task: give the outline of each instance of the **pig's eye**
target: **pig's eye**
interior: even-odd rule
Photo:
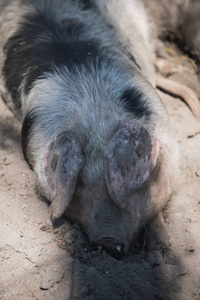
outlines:
[[[51,162],[51,167],[52,171],[55,171],[57,166],[58,159],[58,155],[56,154],[55,153]]]
[[[139,144],[136,150],[136,152],[139,158],[141,158],[145,151],[143,146],[140,144]]]

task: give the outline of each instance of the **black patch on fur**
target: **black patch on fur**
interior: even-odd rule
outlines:
[[[151,112],[144,98],[145,98],[143,93],[136,88],[129,88],[122,93],[121,97],[121,101],[125,104],[125,108],[129,111],[134,113],[137,117],[143,117],[141,116],[149,117],[151,114]]]
[[[45,72],[55,72],[55,66],[66,66],[73,72],[74,65],[87,64],[88,59],[96,57],[98,52],[98,43],[94,41],[86,41],[81,38],[84,30],[84,25],[76,21],[71,19],[63,24],[59,24],[52,20],[47,19],[44,15],[38,12],[37,14],[25,17],[26,19],[20,26],[19,30],[9,39],[4,48],[6,54],[6,58],[3,70],[7,88],[10,92],[14,101],[16,109],[21,109],[20,96],[20,86],[25,76],[25,92],[27,95],[36,79],[45,77]]]
[[[83,9],[86,10],[90,9],[94,7],[94,4],[90,1],[92,0],[82,0],[83,5]]]
[[[23,122],[21,134],[22,138],[22,147],[25,158],[29,165],[32,170],[33,168],[33,167],[29,159],[28,154],[28,148],[29,138],[32,131],[32,129],[34,125],[37,121],[36,120],[37,118],[34,112],[29,112],[26,116]]]

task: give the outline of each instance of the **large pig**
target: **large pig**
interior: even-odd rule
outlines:
[[[177,145],[171,132],[170,121],[165,108],[155,89],[155,77],[153,65],[153,42],[150,37],[148,21],[143,2],[138,0],[115,1],[55,0],[23,1],[5,1],[0,18],[0,65],[1,77],[0,86],[3,99],[22,123],[22,144],[25,157],[30,166],[37,173],[37,183],[40,193],[50,200],[53,220],[63,215],[72,221],[81,223],[91,242],[106,249],[114,254],[127,252],[131,242],[136,238],[141,228],[163,207],[173,194],[176,188],[178,173],[178,154]]]

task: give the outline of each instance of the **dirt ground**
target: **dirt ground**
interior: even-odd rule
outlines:
[[[180,147],[181,184],[177,189],[177,193],[163,213],[156,217],[146,229],[138,247],[134,246],[125,257],[119,260],[109,256],[106,252],[100,253],[91,250],[86,237],[79,227],[71,224],[64,219],[60,219],[57,227],[53,228],[50,219],[50,210],[47,204],[41,201],[36,194],[34,188],[35,175],[29,168],[24,159],[21,149],[20,133],[21,125],[13,116],[0,98],[0,300],[7,300],[56,300],[82,299],[89,300],[116,300],[120,299],[149,300],[157,299],[161,300],[200,300],[200,148],[200,121],[195,119],[188,107],[183,101],[159,92],[169,112],[174,130]],[[198,92],[199,84],[194,63],[170,45],[165,45],[165,52],[161,53],[157,65],[158,69],[166,76],[170,76],[175,80],[190,84]],[[167,65],[167,71],[161,67],[163,60]]]

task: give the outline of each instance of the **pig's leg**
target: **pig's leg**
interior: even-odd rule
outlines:
[[[200,4],[199,0],[191,0],[190,4],[184,14],[182,23],[180,26],[180,34],[178,38],[181,39],[181,42],[186,51],[190,53],[194,58],[198,66],[200,66],[200,8]],[[157,87],[161,89],[166,92],[167,92],[184,100],[187,104],[191,110],[195,117],[200,117],[200,103],[198,98],[192,89],[181,84],[167,79],[161,78],[157,78]]]
[[[198,98],[192,89],[181,84],[173,81],[172,80],[161,77],[158,77],[156,81],[157,88],[158,88],[172,95],[180,98],[184,100],[191,110],[194,116],[198,118],[200,117],[200,103]]]
[[[180,31],[181,29],[182,38],[186,51],[188,51],[194,58],[199,66],[200,66],[200,4],[199,0],[191,0],[188,8],[187,11],[184,16],[182,25]]]

